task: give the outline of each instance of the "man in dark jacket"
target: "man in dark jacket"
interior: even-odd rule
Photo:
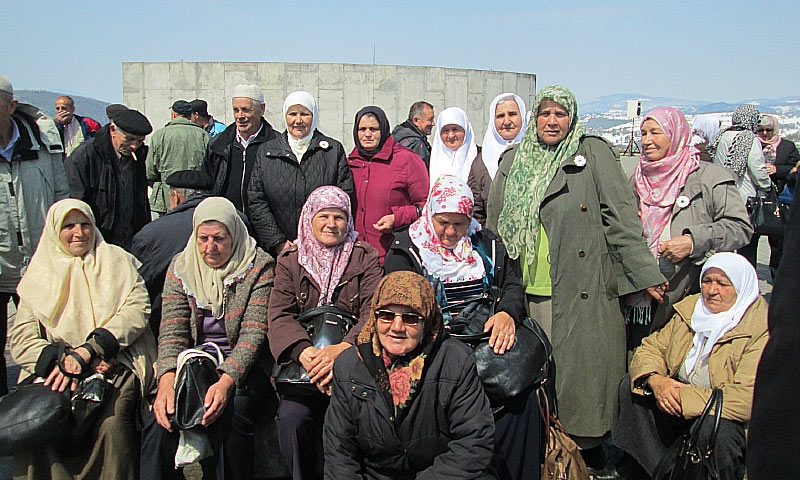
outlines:
[[[61,96],[56,99],[54,103],[56,113],[54,120],[62,141],[66,156],[70,155],[81,143],[92,138],[101,127],[99,123],[92,118],[75,115],[75,109],[74,100],[68,96]]]
[[[161,294],[167,269],[174,256],[185,248],[193,230],[193,218],[194,210],[201,201],[210,196],[211,180],[204,172],[185,170],[173,173],[166,179],[166,183],[170,188],[169,193],[170,211],[142,228],[133,238],[131,252],[135,256],[142,262],[139,272],[144,279],[152,304],[150,319],[150,325],[157,337],[161,319]]]
[[[429,170],[431,152],[432,148],[426,137],[430,135],[435,124],[434,117],[434,110],[432,105],[424,101],[420,101],[415,103],[410,107],[408,119],[404,122],[396,126],[392,133],[392,135],[397,142],[417,153]]]
[[[94,138],[82,144],[68,157],[66,166],[71,196],[89,204],[95,216],[97,225],[106,241],[130,251],[132,238],[150,219],[150,210],[147,194],[147,184],[145,166],[148,148],[144,143],[145,136],[152,132],[152,126],[144,115],[134,110],[125,110],[116,114],[112,122],[100,130]]]
[[[234,91],[232,102],[235,122],[227,127],[225,131],[213,138],[209,146],[204,162],[204,170],[213,180],[212,195],[227,197],[238,210],[247,213],[247,189],[259,146],[276,136],[276,132],[263,117],[265,109],[263,92],[257,85],[238,85]]]

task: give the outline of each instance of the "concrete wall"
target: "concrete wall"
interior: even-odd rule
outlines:
[[[434,105],[436,113],[447,107],[459,106],[467,112],[480,145],[489,117],[488,109],[492,99],[502,92],[514,92],[521,96],[530,108],[536,89],[536,78],[534,74],[493,71],[409,66],[299,63],[180,62],[126,62],[122,64],[123,78],[123,102],[147,115],[157,130],[170,119],[169,108],[175,100],[200,98],[208,101],[210,114],[227,124],[233,121],[230,101],[234,86],[242,83],[259,85],[264,92],[267,106],[266,118],[278,131],[286,129],[282,114],[283,101],[288,94],[297,90],[306,90],[316,97],[320,110],[319,130],[343,143],[349,152],[353,147],[352,130],[355,113],[365,105],[377,105],[384,109],[393,127],[406,119],[409,106],[417,100],[424,100]]]

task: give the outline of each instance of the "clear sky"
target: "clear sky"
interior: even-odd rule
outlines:
[[[121,62],[126,61],[256,61],[372,63],[375,48],[375,63],[503,70],[537,74],[538,87],[560,82],[574,91],[581,103],[609,94],[626,93],[735,103],[750,98],[772,98],[800,94],[800,27],[800,1],[776,0],[771,2],[679,0],[652,2],[575,0],[568,2],[465,0],[460,2],[440,1],[262,1],[188,0],[85,1],[0,0],[0,30],[3,34],[0,67],[17,89],[39,89],[82,95],[112,102],[122,101]]]

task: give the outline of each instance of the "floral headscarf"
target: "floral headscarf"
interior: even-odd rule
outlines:
[[[673,206],[681,189],[685,186],[688,175],[699,168],[700,159],[698,150],[690,145],[691,137],[691,129],[682,112],[675,107],[659,107],[646,114],[642,119],[641,125],[649,119],[656,121],[671,141],[667,156],[660,160],[648,161],[643,152],[634,171],[634,182],[636,191],[640,198],[639,214],[649,246],[654,256],[657,256],[659,239],[664,229],[670,220]]]
[[[320,292],[318,306],[330,303],[335,289],[341,279],[349,261],[357,235],[354,229],[349,196],[342,190],[335,186],[322,186],[312,192],[302,208],[298,225],[298,237],[294,242],[298,249],[298,262],[311,276],[318,285]],[[334,246],[327,246],[319,242],[313,233],[312,220],[317,213],[326,208],[336,208],[344,212],[347,217],[346,232],[342,242]]]
[[[535,260],[535,246],[540,227],[539,208],[545,192],[562,162],[576,153],[585,129],[578,117],[577,102],[572,92],[563,86],[553,85],[544,88],[536,95],[532,111],[532,118],[517,152],[506,183],[503,209],[498,220],[498,231],[511,258],[516,259],[524,252],[527,264],[532,265]],[[539,108],[543,100],[551,100],[562,106],[569,112],[570,120],[569,130],[564,139],[556,145],[550,146],[539,140],[536,127]]]
[[[373,296],[369,318],[359,334],[357,344],[359,355],[375,380],[388,403],[394,406],[396,424],[400,423],[424,380],[426,359],[430,356],[436,346],[442,339],[442,315],[436,300],[432,285],[423,277],[411,271],[397,271],[389,274],[381,279],[377,286]],[[378,336],[377,321],[374,312],[389,305],[407,306],[423,317],[422,324],[423,334],[419,345],[411,352],[400,357],[393,357],[384,351]]]
[[[734,172],[740,177],[744,176],[747,171],[747,164],[749,153],[753,145],[753,141],[756,137],[755,133],[757,129],[760,119],[760,115],[756,107],[750,104],[744,104],[737,108],[732,117],[732,125],[720,131],[716,136],[708,147],[709,152],[716,157],[716,151],[723,134],[728,131],[734,131],[738,132],[727,152],[725,152],[721,162],[725,167]]]
[[[474,203],[472,191],[465,182],[454,176],[441,176],[430,190],[427,202],[420,217],[409,228],[409,235],[413,243],[419,250],[422,266],[431,274],[445,282],[461,282],[483,278],[485,271],[480,255],[472,246],[470,235],[481,229],[480,224],[472,218]],[[457,213],[466,215],[470,218],[471,223],[464,237],[452,248],[445,247],[433,227],[433,216],[439,213]]]

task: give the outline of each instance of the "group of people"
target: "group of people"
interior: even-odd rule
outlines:
[[[642,155],[630,179],[622,171],[615,146],[585,132],[573,93],[558,85],[538,91],[529,114],[521,97],[505,92],[491,101],[489,125],[480,148],[465,111],[453,106],[435,115],[432,104],[417,101],[394,131],[381,107],[367,106],[355,113],[352,152],[318,130],[319,108],[312,94],[294,91],[283,102],[284,132],[278,132],[264,118],[264,93],[255,85],[237,85],[231,98],[235,122],[220,131],[197,102],[175,101],[172,120],[143,144],[153,127],[142,113],[122,107],[78,146],[66,141],[45,115],[14,100],[10,82],[0,75],[0,163],[15,180],[3,183],[4,214],[11,254],[0,255],[0,304],[13,298],[19,309],[9,332],[11,352],[21,369],[20,381],[41,381],[59,391],[80,389],[95,374],[113,386],[89,434],[14,454],[14,478],[182,478],[174,463],[180,440],[174,426],[176,369],[181,351],[211,341],[224,353],[217,380],[207,391],[201,424],[214,454],[199,461],[205,473],[220,478],[253,478],[255,422],[267,415],[275,418],[279,448],[293,478],[539,478],[543,438],[535,384],[511,398],[486,398],[470,348],[448,334],[449,325],[469,303],[499,291],[495,312],[483,325],[496,356],[515,348],[518,326],[529,316],[547,333],[553,348],[550,377],[558,404],[558,417],[596,475],[610,468],[613,445],[626,452],[618,469],[632,478],[647,478],[669,446],[697,418],[715,387],[726,393],[716,457],[724,478],[741,478],[756,368],[769,335],[754,266],[734,251],[752,249],[753,230],[744,204],[750,188],[762,187],[760,173],[793,183],[792,149],[777,136],[777,120],[744,105],[734,114],[733,125],[700,142],[704,129],[690,127],[680,109],[660,106],[641,118]],[[317,347],[299,317],[331,304],[352,315],[356,323],[338,343]],[[310,389],[281,389],[271,378],[291,364],[303,367]]]

